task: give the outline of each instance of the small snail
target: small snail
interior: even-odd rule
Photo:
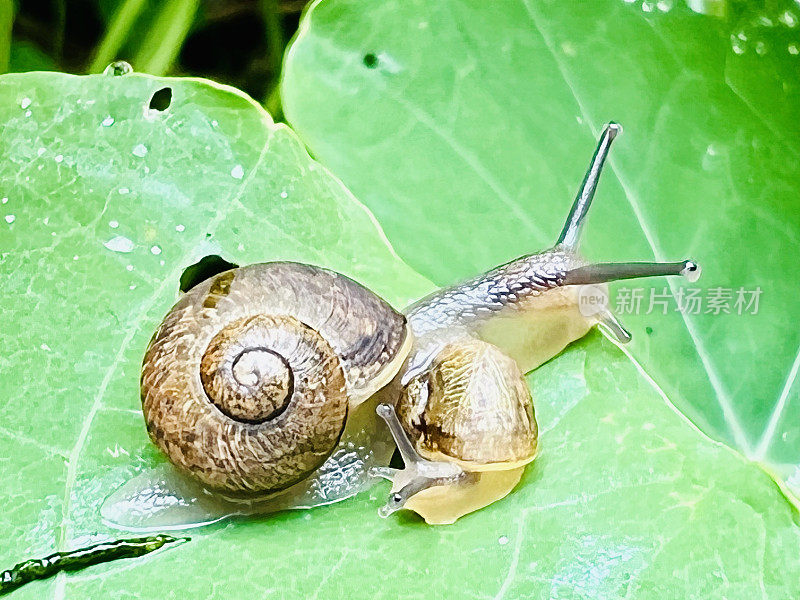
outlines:
[[[506,495],[518,482],[526,465],[536,456],[538,435],[530,392],[523,376],[601,322],[623,343],[631,337],[606,307],[587,317],[578,308],[578,286],[588,284],[603,286],[611,280],[661,275],[699,276],[699,267],[691,261],[672,263],[586,263],[577,253],[579,235],[611,143],[621,128],[612,122],[604,130],[579,193],[556,245],[551,250],[524,256],[459,285],[438,291],[399,313],[373,293],[347,277],[322,268],[287,262],[257,264],[222,272],[187,292],[166,316],[146,351],[141,377],[144,418],[151,438],[178,468],[221,495],[281,497],[300,486],[310,490],[333,455],[354,434],[346,425],[367,401],[386,423],[406,465],[401,471],[375,465],[370,473],[394,480],[384,515],[406,506],[433,523],[449,523]],[[328,502],[348,495],[345,489],[323,499]],[[281,508],[309,501],[289,500]]]

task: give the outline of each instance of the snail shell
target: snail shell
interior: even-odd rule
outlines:
[[[397,406],[398,417],[420,455],[430,460],[448,460],[456,462],[467,471],[502,470],[528,464],[536,455],[538,433],[530,391],[515,361],[492,344],[473,338],[465,338],[445,346],[425,374],[412,380],[406,388]]]
[[[396,407],[398,419],[419,456],[435,463],[456,463],[467,475],[450,483],[431,486],[416,493],[406,502],[405,507],[418,513],[430,524],[448,524],[507,495],[519,482],[526,464],[534,460],[537,451],[538,433],[530,391],[517,363],[496,346],[476,338],[466,337],[445,345],[430,366],[429,370],[411,380],[404,390]],[[396,479],[393,491],[397,491],[408,482],[401,477]]]
[[[142,409],[151,439],[181,471],[187,472],[211,488],[234,494],[267,494],[280,491],[309,476],[333,451],[342,433],[349,411],[392,380],[411,348],[411,337],[404,317],[375,294],[343,275],[321,268],[296,263],[278,262],[255,264],[222,273],[188,291],[168,313],[150,343],[144,359],[141,378]]]

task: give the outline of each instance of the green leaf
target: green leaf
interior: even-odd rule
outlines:
[[[326,170],[312,161],[290,129],[274,123],[258,105],[238,91],[204,81],[105,76],[77,77],[44,73],[0,77],[0,121],[3,125],[0,215],[0,271],[4,288],[4,323],[0,331],[0,388],[4,397],[0,435],[3,512],[0,523],[6,539],[0,554],[4,563],[86,543],[112,532],[100,522],[99,507],[104,497],[139,470],[160,462],[143,429],[138,390],[138,372],[145,347],[157,324],[176,299],[181,271],[204,255],[219,254],[239,264],[282,258],[319,264],[344,272],[401,306],[430,289],[430,284],[397,259],[372,217]],[[171,106],[164,112],[149,110],[152,94],[166,86],[172,90]],[[32,597],[41,597],[42,587],[31,586]],[[141,585],[113,584],[135,590]]]
[[[323,168],[310,159],[295,136],[239,92],[203,81],[129,76],[119,77],[30,74],[0,77],[4,196],[0,234],[0,270],[6,298],[0,340],[2,498],[0,562],[10,565],[24,558],[120,535],[99,520],[101,500],[137,472],[162,462],[147,437],[139,409],[137,372],[148,338],[175,297],[182,268],[212,252],[239,264],[280,258],[309,261],[346,272],[400,306],[431,288],[394,255],[370,214]],[[622,352],[594,333],[531,376],[541,434],[542,452],[514,494],[447,527],[431,527],[406,514],[382,521],[376,515],[388,489],[385,484],[338,505],[214,525],[191,533],[192,542],[142,559],[112,563],[21,588],[14,598],[167,597],[395,598],[400,597],[639,597],[792,597],[800,594],[797,514],[770,477],[742,456],[704,437],[675,412]],[[148,110],[151,96],[166,85],[172,89],[172,104],[163,114]]]
[[[800,158],[799,9],[789,0],[767,3],[597,0],[583,3],[530,0],[495,3],[332,0],[315,4],[308,14],[286,61],[283,95],[286,116],[319,160],[330,167],[375,213],[403,259],[441,285],[554,243],[604,122],[618,119],[627,131],[616,143],[591,216],[583,249],[588,258],[599,261],[695,258],[703,266],[701,314],[677,314],[675,296],[691,284],[653,280],[616,287],[644,288],[639,316],[621,315],[635,336],[632,351],[680,410],[711,436],[729,443],[755,460],[767,462],[792,483],[800,482],[799,389],[800,304],[797,299],[800,216]],[[705,314],[716,287],[730,292],[729,314]],[[757,315],[736,305],[738,289],[762,291]],[[650,313],[650,290],[669,297],[666,316],[658,303]]]

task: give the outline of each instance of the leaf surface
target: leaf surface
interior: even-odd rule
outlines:
[[[0,236],[0,273],[5,289],[0,386],[4,397],[0,443],[4,543],[0,555],[3,564],[120,535],[99,519],[101,501],[128,478],[163,461],[147,438],[138,406],[138,370],[147,339],[175,298],[182,267],[211,252],[238,263],[284,258],[324,264],[357,278],[399,307],[430,289],[430,284],[395,257],[370,214],[325,169],[312,161],[289,129],[276,125],[245,96],[208,82],[135,76],[75,78],[52,73],[0,77],[4,197]],[[325,597],[369,598],[426,597],[639,597],[780,597],[800,594],[797,517],[791,505],[763,471],[728,448],[710,441],[677,414],[626,356],[595,333],[531,375],[543,450],[516,492],[503,501],[447,527],[430,527],[407,514],[383,521],[376,516],[388,487],[384,484],[338,505],[214,525],[192,532],[192,542],[139,560],[123,561],[29,585],[14,593],[16,598]],[[169,110],[155,114],[147,110],[152,93],[164,87],[173,89]]]
[[[377,216],[400,255],[413,267],[439,284],[450,283],[526,253],[552,246],[580,183],[602,124],[617,119],[626,133],[616,141],[587,228],[583,250],[588,259],[603,261],[697,259],[705,273],[697,285],[655,279],[617,285],[611,299],[634,336],[633,352],[681,410],[704,431],[779,471],[791,484],[799,480],[800,448],[799,353],[798,252],[800,248],[800,140],[798,64],[800,10],[790,0],[770,3],[609,0],[575,3],[546,0],[514,0],[500,3],[332,0],[315,4],[288,56],[283,91],[286,116],[317,158],[330,167]],[[679,294],[686,299],[694,288],[703,302],[683,314],[676,312]],[[722,294],[725,307],[718,315],[713,298]],[[747,305],[760,289],[758,310]]]

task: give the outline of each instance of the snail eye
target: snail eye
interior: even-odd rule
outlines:
[[[392,495],[392,500],[393,504],[398,505],[402,504],[403,500],[403,496],[398,493],[396,493]]]

